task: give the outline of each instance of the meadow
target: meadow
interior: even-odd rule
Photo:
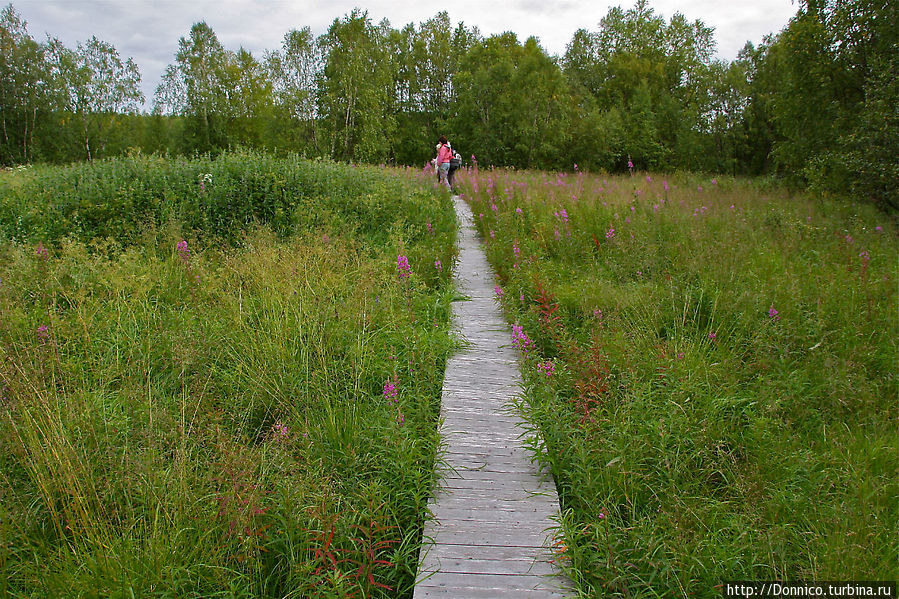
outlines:
[[[426,500],[434,483],[433,466],[440,453],[436,428],[445,359],[455,345],[448,326],[456,223],[448,195],[429,189],[408,172],[235,152],[214,158],[170,159],[137,156],[64,167],[31,167],[0,175],[0,597],[409,597],[414,580]]]
[[[897,233],[895,220],[867,206],[790,194],[765,181],[641,173],[615,177],[577,172],[570,173],[486,170],[459,176],[461,193],[470,204],[489,259],[497,273],[496,298],[506,312],[516,344],[522,352],[526,383],[519,407],[541,437],[536,443],[556,476],[562,507],[559,559],[584,597],[717,597],[727,580],[895,580],[899,572],[897,553],[897,355]]]

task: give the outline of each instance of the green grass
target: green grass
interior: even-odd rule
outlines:
[[[542,433],[563,503],[564,561],[582,596],[715,597],[725,580],[895,580],[899,574],[897,551],[897,352],[897,232],[893,220],[866,207],[799,197],[749,181],[705,179],[689,175],[624,177],[493,171],[459,177],[503,291],[503,308],[537,345],[524,362],[527,385],[521,408]],[[554,375],[545,375],[546,361],[553,361]]]
[[[131,159],[3,175],[0,205],[21,215],[0,245],[0,558],[0,596],[271,597],[411,597],[426,500],[431,490],[438,443],[436,428],[445,359],[453,344],[448,325],[455,229],[449,197],[432,193],[405,173],[257,156],[228,155],[216,160]],[[214,173],[204,193],[219,193],[205,205],[196,190],[199,172]],[[114,215],[109,221],[84,215],[105,202]],[[398,277],[397,255],[408,255],[412,276]],[[254,192],[268,178],[284,181],[266,195]],[[396,402],[383,394],[387,381],[396,381]],[[256,208],[280,202],[284,215]],[[135,210],[136,195],[149,210]],[[209,209],[218,202],[236,210]],[[437,272],[435,258],[447,266]]]

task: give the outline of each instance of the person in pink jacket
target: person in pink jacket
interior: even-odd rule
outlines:
[[[438,170],[439,178],[440,182],[448,187],[449,187],[448,174],[453,153],[451,148],[445,136],[441,136],[438,141],[437,152],[437,156],[435,164]]]

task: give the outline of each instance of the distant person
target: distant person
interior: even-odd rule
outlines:
[[[437,150],[437,156],[435,160],[435,164],[438,170],[439,182],[449,187],[448,175],[453,154],[449,142],[445,136],[441,136],[438,141]]]
[[[454,181],[454,177],[456,172],[461,166],[461,156],[458,151],[454,150],[451,147],[452,155],[447,176],[448,184],[451,190],[455,193]]]

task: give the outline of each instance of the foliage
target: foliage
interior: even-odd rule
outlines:
[[[798,196],[753,181],[639,172],[630,177],[484,170],[458,177],[503,292],[498,298],[509,317],[535,344],[521,362],[526,381],[521,410],[542,435],[542,445],[561,494],[565,565],[583,597],[719,596],[723,580],[892,580],[898,567],[894,535],[898,521],[896,363],[899,335],[895,313],[897,297],[897,233],[894,223],[870,206]]]
[[[445,359],[449,349],[449,272],[432,268],[435,258],[452,265],[455,220],[447,195],[422,192],[404,172],[368,173],[364,184],[356,168],[245,156],[193,161],[123,160],[94,163],[104,177],[95,179],[87,168],[37,168],[2,175],[6,186],[39,185],[49,190],[34,202],[57,202],[72,191],[109,179],[138,196],[159,178],[171,181],[163,190],[173,216],[159,227],[135,205],[118,204],[114,209],[127,214],[113,231],[59,230],[59,242],[32,239],[0,243],[0,569],[0,592],[13,596],[276,597],[409,597],[416,572],[421,529],[438,446],[436,428]],[[213,233],[178,220],[179,208],[193,203],[194,187],[267,180],[274,205],[287,176],[300,170],[292,184],[319,185],[294,236],[280,237],[264,224],[237,234],[237,246],[218,244]],[[249,184],[231,208],[249,213],[266,203]],[[397,255],[406,256],[410,274],[397,276]],[[212,180],[196,179],[195,171],[213,171]],[[394,397],[385,397],[385,380],[394,382]]]
[[[371,167],[354,168],[321,161],[312,162],[295,156],[279,158],[250,151],[189,160],[169,160],[139,155],[65,167],[35,167],[22,176],[0,179],[0,237],[20,242],[57,243],[68,236],[86,243],[95,238],[111,238],[123,246],[138,243],[147,230],[163,230],[171,219],[198,237],[238,242],[243,232],[262,223],[281,236],[320,228],[357,230],[373,243],[385,243],[399,215],[421,216],[429,200],[428,190],[413,190],[402,176],[386,176],[382,170]]]

